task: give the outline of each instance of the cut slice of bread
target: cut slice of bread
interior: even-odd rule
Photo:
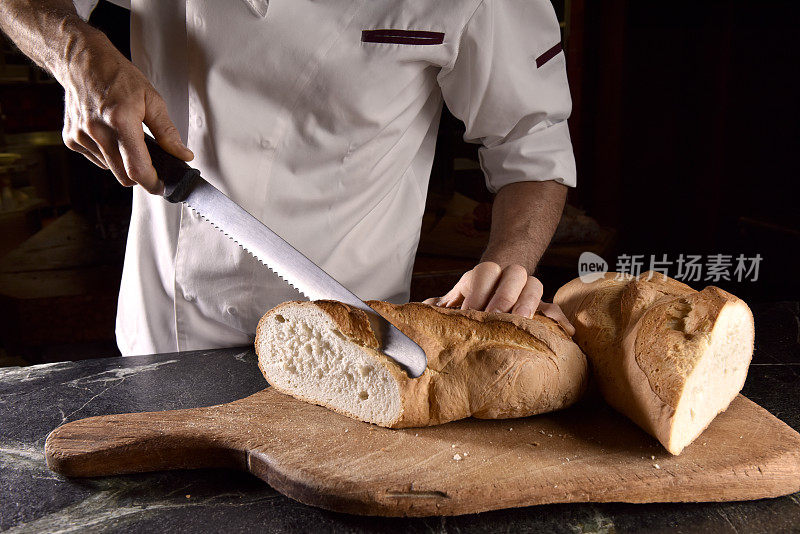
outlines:
[[[392,360],[380,352],[380,345],[364,312],[335,301],[286,302],[270,310],[259,322],[255,344],[260,369],[269,383],[279,391],[363,421],[394,428],[434,425],[467,417],[494,419],[521,417],[560,409],[574,403],[585,389],[588,375],[586,357],[555,321],[538,315],[531,319],[503,313],[491,313],[441,308],[419,303],[396,305],[379,301],[368,301],[369,305],[419,344],[428,356],[428,367],[421,377],[412,379]]]
[[[648,272],[637,277],[609,272],[602,278],[590,283],[575,279],[558,290],[554,299],[577,329],[574,338],[590,360],[601,392],[606,401],[659,440],[669,452],[676,455],[697,438],[718,414],[725,410],[743,387],[753,351],[754,329],[752,313],[742,300],[714,286],[697,291],[660,273]]]

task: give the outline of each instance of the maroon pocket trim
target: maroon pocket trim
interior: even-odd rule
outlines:
[[[552,47],[548,50],[536,58],[536,62],[537,68],[541,67],[547,62],[556,56],[562,49],[561,43],[558,43]]]
[[[418,45],[435,45],[442,44],[444,39],[444,33],[440,32],[388,29],[379,29],[375,30],[362,30],[361,42],[376,43],[388,43]]]

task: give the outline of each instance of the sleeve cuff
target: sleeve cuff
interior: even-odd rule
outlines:
[[[489,190],[494,193],[507,184],[528,181],[545,181],[552,180],[570,187],[576,187],[576,167],[567,122],[563,120],[543,128],[537,129],[523,136],[488,147],[480,147],[479,152],[480,163],[486,177],[486,184]]]
[[[88,20],[92,12],[95,8],[99,2],[99,0],[73,0],[73,3],[79,16],[85,21]]]

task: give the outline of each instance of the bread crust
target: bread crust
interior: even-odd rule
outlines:
[[[559,289],[554,299],[577,329],[574,338],[591,361],[600,391],[608,403],[623,413],[656,438],[673,454],[679,454],[686,444],[686,439],[678,439],[675,416],[679,404],[684,397],[686,384],[704,357],[708,357],[711,336],[724,309],[736,306],[744,308],[750,320],[741,335],[753,335],[752,314],[744,302],[728,292],[713,286],[697,291],[660,273],[647,272],[637,277],[610,272],[597,281],[587,284],[576,278]],[[750,355],[754,348],[750,340]]]
[[[262,324],[287,306],[323,310],[347,339],[370,350],[377,361],[388,368],[399,389],[402,408],[399,417],[384,426],[396,428],[434,425],[471,416],[494,419],[520,417],[556,410],[574,403],[585,390],[588,379],[588,363],[578,347],[555,321],[541,315],[530,319],[511,314],[442,308],[420,303],[398,305],[380,301],[367,301],[369,305],[421,346],[428,356],[428,367],[421,377],[412,379],[392,360],[379,352],[379,343],[364,312],[336,301],[287,302],[272,309],[260,320],[256,335],[259,366],[268,381],[269,377],[262,362],[268,355],[259,352]]]

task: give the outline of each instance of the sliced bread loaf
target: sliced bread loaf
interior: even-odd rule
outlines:
[[[419,303],[400,305],[371,300],[367,303],[421,346],[428,356],[428,367],[421,377],[412,379],[392,360],[380,352],[380,345],[364,312],[335,301],[286,302],[270,310],[259,322],[255,344],[260,369],[269,383],[279,391],[363,421],[394,428],[434,425],[467,417],[494,419],[521,417],[560,409],[574,403],[585,389],[588,375],[586,357],[555,321],[538,315],[531,319],[504,313],[491,313],[441,308]]]
[[[559,289],[554,299],[577,329],[574,338],[590,360],[600,390],[606,401],[659,440],[669,452],[676,455],[697,438],[718,414],[725,410],[743,387],[753,351],[754,329],[752,313],[745,303],[733,295],[713,286],[697,291],[660,273],[648,272],[637,277],[609,272],[602,278],[590,283],[575,279]]]

